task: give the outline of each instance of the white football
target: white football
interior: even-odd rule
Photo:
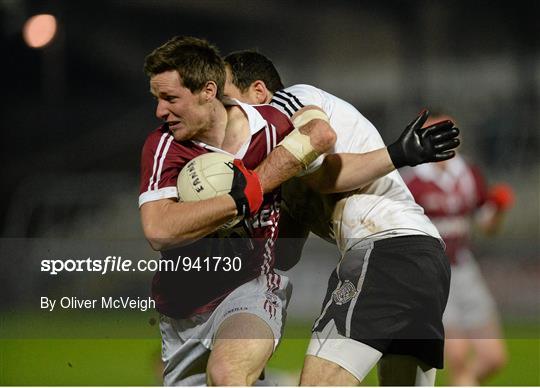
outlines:
[[[203,200],[215,197],[230,192],[233,178],[233,164],[234,157],[226,154],[215,152],[211,152],[200,155],[188,162],[180,172],[177,182],[177,187],[180,200],[186,202]],[[221,227],[221,229],[226,229],[231,227],[238,223],[242,218],[241,216],[233,219]]]

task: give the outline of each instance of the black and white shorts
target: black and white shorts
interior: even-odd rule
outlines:
[[[316,349],[322,347],[321,334],[334,332],[339,339],[353,339],[380,352],[379,357],[388,354],[410,355],[435,368],[443,368],[444,332],[442,318],[448,297],[450,281],[450,265],[439,240],[428,236],[412,235],[365,242],[346,252],[331,275],[321,314],[314,324],[312,342],[307,354],[318,355]],[[348,358],[345,354],[336,356],[340,359]],[[313,342],[316,337],[319,344]]]

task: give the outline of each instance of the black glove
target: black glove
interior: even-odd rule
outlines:
[[[461,143],[457,137],[459,134],[459,129],[455,127],[453,122],[449,120],[442,121],[431,125],[425,128],[421,128],[429,116],[429,111],[425,109],[421,112],[419,116],[408,125],[396,142],[390,144],[387,148],[392,161],[395,167],[412,166],[428,162],[436,162],[446,160],[455,156],[455,151],[452,150]]]
[[[232,164],[234,174],[231,189],[229,193],[236,203],[238,214],[245,217],[255,214],[259,210],[263,200],[263,192],[261,184],[257,174],[253,171],[246,168],[240,159],[235,159]]]

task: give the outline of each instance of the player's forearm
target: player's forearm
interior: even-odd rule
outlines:
[[[262,187],[265,193],[269,192],[273,190],[284,182],[300,173],[305,167],[301,161],[284,147],[276,147],[267,157],[255,170],[259,176]],[[326,121],[315,119],[300,127],[300,132],[308,136],[311,145],[318,154],[322,154],[329,150],[334,144],[336,139],[336,134]]]
[[[259,177],[264,194],[270,192],[280,185],[284,182],[298,174],[301,171],[302,167],[301,163],[296,159],[283,147],[276,147],[267,157],[255,170]]]
[[[477,223],[485,234],[490,235],[496,234],[502,225],[505,215],[513,205],[515,200],[515,196],[512,188],[509,184],[503,183],[499,183],[490,188],[487,195],[487,201],[481,208],[477,214]]]
[[[488,202],[483,206],[479,210],[476,215],[475,219],[477,227],[487,236],[493,236],[499,232],[503,222],[506,212],[498,209],[492,204]]]
[[[224,195],[207,200],[194,202],[177,202],[170,200],[164,200],[146,203],[141,208],[141,214],[143,229],[146,237],[153,249],[158,250],[164,250],[179,246],[185,245],[204,237],[218,229],[222,225],[236,215],[237,211],[235,203],[229,195]]]
[[[324,193],[329,193],[346,192],[358,189],[387,174],[393,171],[395,168],[389,155],[386,148],[382,148],[377,150],[361,154],[357,153],[343,153],[327,155],[321,167],[311,176],[305,178],[306,183],[315,190]]]

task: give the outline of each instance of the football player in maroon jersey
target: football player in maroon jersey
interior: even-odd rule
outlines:
[[[474,225],[489,236],[496,233],[499,229],[506,213],[513,203],[513,192],[509,185],[500,184],[487,188],[480,170],[458,154],[454,159],[436,164],[419,166],[402,172],[405,180],[416,201],[423,207],[426,213],[437,227],[446,244],[446,252],[450,259],[452,273],[449,298],[444,316],[444,321],[447,340],[445,344],[446,364],[449,370],[451,385],[478,385],[505,365],[506,361],[506,353],[494,300],[482,276],[473,256],[471,246],[471,235]],[[429,125],[434,120],[452,119],[447,115],[438,113],[433,115],[425,125]]]
[[[190,37],[175,37],[153,51],[145,60],[145,71],[150,79],[150,89],[157,102],[156,115],[164,124],[149,134],[142,151],[139,204],[144,234],[154,249],[161,251],[164,258],[174,260],[182,256],[199,263],[182,270],[157,272],[154,277],[152,293],[161,316],[160,325],[163,341],[164,381],[166,385],[193,384],[189,379],[194,373],[206,371],[207,383],[215,385],[250,385],[255,382],[280,339],[290,288],[287,278],[273,272],[273,244],[277,236],[277,221],[279,217],[279,184],[308,166],[310,161],[332,145],[335,135],[324,116],[317,108],[307,107],[298,113],[296,129],[286,116],[271,106],[254,107],[234,102],[224,105],[221,100],[225,79],[224,64],[216,49],[204,40]],[[221,152],[234,156],[234,178],[230,193],[198,202],[179,202],[176,185],[179,172],[188,161],[206,152]],[[244,217],[243,223],[254,243],[240,249],[241,266],[232,271],[225,260],[204,265],[207,260],[214,259],[223,251],[214,249],[216,241],[202,239],[239,214]]]

